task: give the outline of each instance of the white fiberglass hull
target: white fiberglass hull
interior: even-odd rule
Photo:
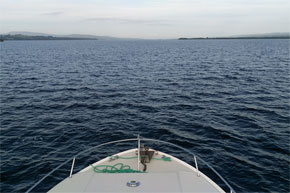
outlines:
[[[145,173],[98,173],[94,171],[94,167],[104,165],[109,166],[121,164],[126,166],[130,166],[131,171],[143,171],[143,165],[140,163],[138,167],[138,160],[136,156],[137,149],[131,149],[114,155],[113,158],[108,157],[99,161],[75,174],[71,177],[66,178],[48,192],[149,192],[155,193],[158,192],[214,192],[225,193],[218,185],[205,175],[190,165],[170,155],[160,152],[155,152],[151,161],[146,164],[147,168]],[[164,157],[171,159],[169,160],[163,159]]]

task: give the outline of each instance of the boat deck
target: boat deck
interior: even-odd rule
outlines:
[[[188,164],[174,157],[164,153],[160,152],[154,154],[150,162],[146,164],[147,168],[145,173],[96,173],[93,167],[89,166],[81,171],[75,174],[71,178],[67,178],[53,188],[48,192],[156,192],[220,192],[224,192],[221,188],[205,175]],[[137,149],[133,149],[119,153],[113,156],[113,159],[108,157],[93,164],[93,166],[108,165],[114,165],[120,163],[127,165],[133,170],[138,170]],[[131,187],[127,186],[127,183],[133,181],[140,183],[138,187]],[[140,171],[143,171],[143,165],[140,163]]]

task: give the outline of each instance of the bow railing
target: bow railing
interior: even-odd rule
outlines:
[[[138,149],[140,149],[141,140],[142,141],[147,141],[161,143],[169,145],[177,148],[187,153],[193,157],[195,164],[195,168],[197,172],[198,177],[199,175],[198,164],[197,160],[199,160],[204,164],[218,176],[222,181],[229,189],[231,193],[236,193],[229,183],[208,163],[201,158],[196,155],[188,150],[178,145],[168,142],[156,139],[142,138],[138,136],[137,138],[133,138],[113,141],[100,144],[83,151],[82,151],[70,158],[65,161],[56,167],[51,171],[44,176],[31,187],[26,191],[26,193],[30,192],[49,176],[62,167],[70,161],[72,160],[72,164],[70,172],[69,177],[72,177],[74,167],[76,158],[86,153],[90,152],[99,148],[107,145],[125,142],[133,141],[137,141]],[[138,165],[138,169],[139,171],[140,155],[140,151],[138,151],[138,162],[137,160]]]

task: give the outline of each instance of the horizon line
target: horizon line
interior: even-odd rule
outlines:
[[[196,39],[201,38],[199,39],[216,38],[235,38],[245,36],[254,36],[273,35],[277,35],[281,34],[290,36],[290,31],[288,32],[269,32],[257,33],[253,33],[234,35],[212,36],[182,36],[182,35],[178,37],[151,37],[153,38],[147,37],[124,37],[116,36],[102,35],[98,35],[79,33],[59,34],[42,32],[24,31],[11,31],[6,33],[1,32],[0,35],[15,35],[17,34],[27,36],[50,36],[54,37],[59,36],[74,36],[72,35],[88,36],[103,37],[107,38],[126,39],[131,39],[150,40],[164,40],[179,39],[183,38],[188,39]],[[25,34],[22,33],[32,33],[31,35]],[[32,35],[33,33],[38,34],[40,35]]]

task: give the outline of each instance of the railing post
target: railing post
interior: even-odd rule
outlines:
[[[194,157],[195,165],[197,172],[197,176],[199,177],[200,176],[198,168],[197,159],[195,155]]]
[[[140,171],[140,137],[138,134],[138,161],[137,159],[138,164],[137,162],[138,166],[137,164],[138,171]]]
[[[68,177],[72,178],[72,175],[75,161],[75,157],[74,157],[72,162],[72,166],[70,172],[70,176]]]

